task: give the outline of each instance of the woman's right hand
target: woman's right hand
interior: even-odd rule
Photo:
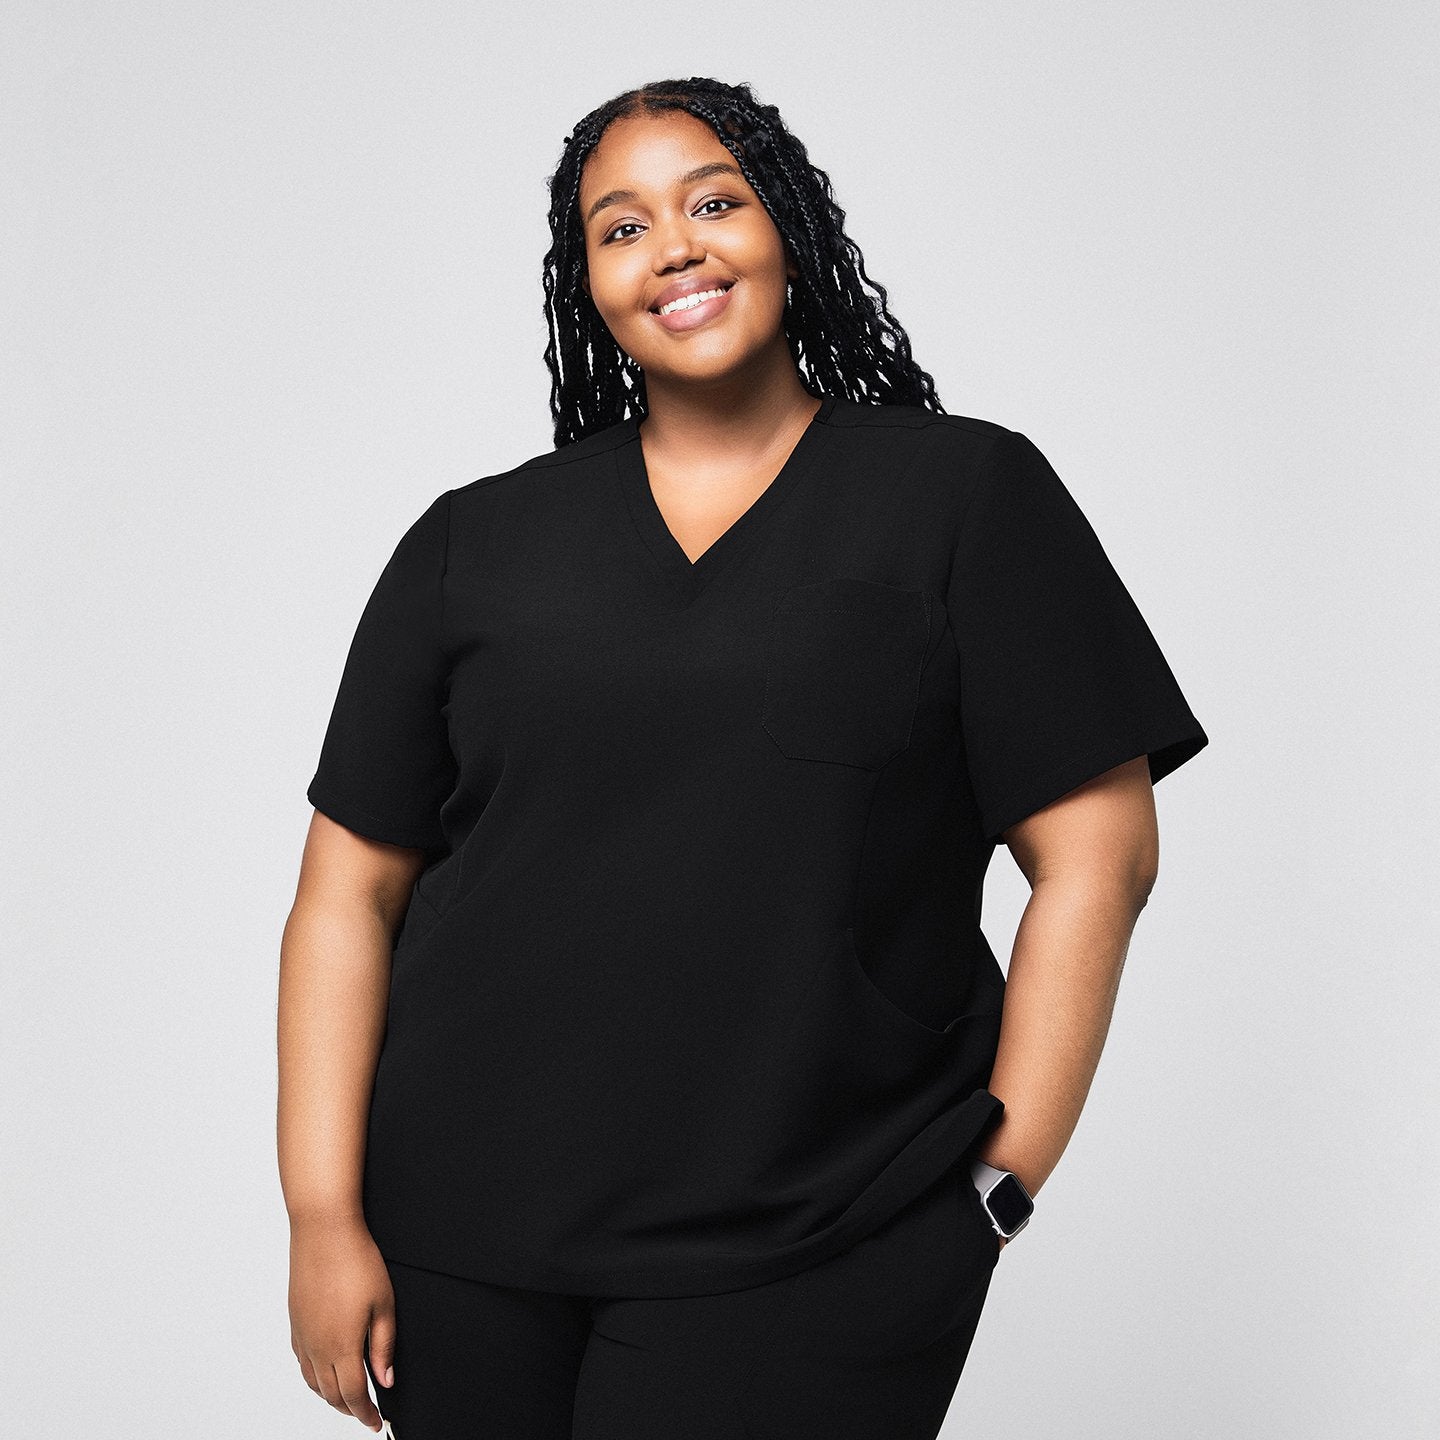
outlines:
[[[318,1218],[291,1221],[289,1308],[292,1347],[307,1385],[337,1410],[353,1415],[373,1431],[380,1432],[384,1420],[369,1395],[363,1355],[368,1335],[370,1367],[379,1385],[393,1384],[395,1311],[393,1291],[384,1260],[362,1220]]]

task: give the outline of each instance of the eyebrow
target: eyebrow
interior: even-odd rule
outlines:
[[[715,175],[727,174],[743,180],[743,175],[734,164],[716,161],[699,166],[678,176],[677,185],[684,188]],[[602,210],[611,205],[639,200],[637,193],[627,189],[614,189],[600,196],[589,208],[583,221],[586,225]]]

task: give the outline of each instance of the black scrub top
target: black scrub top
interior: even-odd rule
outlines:
[[[988,1090],[1006,981],[980,925],[983,876],[1003,830],[1100,773],[1143,754],[1157,782],[1208,743],[1156,641],[1073,498],[1031,440],[994,422],[826,396],[781,472],[733,526],[692,564],[656,508],[634,418],[437,497],[401,538],[359,619],[307,798],[359,834],[428,853],[392,953],[388,1021],[369,1114],[362,1205],[373,1238],[386,1258],[459,1276],[546,1291],[637,1297],[712,1293],[766,1283],[834,1256],[879,1226],[965,1155],[998,1122],[1003,1103]]]

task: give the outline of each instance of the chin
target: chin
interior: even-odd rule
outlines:
[[[710,364],[699,364],[679,367],[659,365],[646,369],[647,377],[661,378],[670,383],[701,386],[723,382],[753,367],[758,356],[733,356],[718,360]]]

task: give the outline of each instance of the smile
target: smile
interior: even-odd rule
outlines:
[[[725,293],[731,287],[725,286],[708,290],[695,292],[681,297],[659,308],[655,313],[663,316],[694,307],[708,300],[716,298]]]
[[[728,307],[730,294],[734,287],[733,281],[730,285],[714,287],[701,291],[692,292],[650,312],[661,326],[673,333],[679,334],[705,326],[725,312]]]

